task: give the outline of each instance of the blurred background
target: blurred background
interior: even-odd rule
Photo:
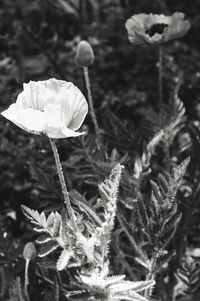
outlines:
[[[184,12],[192,26],[189,32],[182,38],[164,46],[164,99],[167,103],[171,90],[181,77],[182,83],[179,94],[186,108],[187,116],[186,128],[176,139],[171,151],[175,158],[184,159],[188,154],[192,157],[189,175],[182,196],[186,201],[181,205],[186,212],[191,212],[190,219],[182,230],[187,232],[188,245],[192,248],[200,248],[200,215],[198,187],[195,197],[196,202],[191,209],[189,202],[191,198],[193,186],[198,184],[200,169],[200,144],[199,140],[200,96],[200,0],[159,0],[31,0],[0,0],[0,110],[5,109],[16,100],[24,82],[41,80],[53,77],[73,82],[87,96],[81,68],[77,66],[74,59],[77,45],[81,39],[87,40],[93,48],[95,56],[94,63],[89,69],[95,108],[102,133],[106,135],[108,150],[114,161],[124,160],[125,164],[130,156],[139,151],[137,142],[141,144],[152,134],[151,129],[143,123],[139,112],[141,108],[157,105],[158,52],[157,48],[135,48],[129,43],[125,26],[126,20],[135,13],[161,13],[169,15],[175,12]],[[24,204],[34,209],[40,209],[48,212],[54,209],[59,209],[62,203],[59,193],[60,188],[56,176],[52,153],[45,137],[40,137],[26,133],[1,117],[0,122],[0,219],[2,231],[9,233],[10,241],[8,256],[14,261],[21,254],[25,242],[34,239],[30,225],[22,215],[20,205]],[[105,170],[95,176],[83,155],[83,141],[74,139],[58,141],[59,150],[69,189],[76,189],[92,200],[95,199],[97,183],[105,177]],[[90,139],[93,132],[93,126],[89,115],[84,126],[90,133],[84,141],[87,149],[92,147]],[[19,274],[23,266],[20,261],[14,273]],[[2,254],[0,262],[5,263],[5,258]],[[129,163],[127,169],[131,170],[133,164]],[[121,264],[126,271],[125,264]],[[121,272],[115,267],[116,272]]]

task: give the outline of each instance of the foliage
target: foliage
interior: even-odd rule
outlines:
[[[199,246],[200,189],[199,154],[200,147],[199,98],[199,70],[200,66],[198,0],[193,1],[193,6],[188,0],[178,1],[164,0],[158,1],[104,0],[100,1],[82,0],[78,1],[64,0],[50,1],[2,0],[0,11],[0,40],[1,44],[0,63],[0,103],[2,111],[15,100],[22,88],[22,83],[31,80],[41,80],[54,77],[73,82],[87,95],[80,68],[74,62],[77,45],[81,39],[88,40],[94,51],[94,63],[89,68],[93,100],[103,145],[100,151],[97,145],[92,120],[89,115],[83,129],[87,134],[79,138],[59,141],[58,146],[70,199],[76,219],[76,230],[67,215],[50,148],[45,137],[30,136],[1,118],[0,123],[1,156],[0,167],[1,210],[0,217],[0,300],[23,301],[29,296],[30,300],[59,301],[75,299],[88,300],[106,298],[105,291],[111,285],[117,291],[119,286],[132,287],[131,297],[140,300],[199,300],[199,265],[197,259],[182,259],[188,247],[193,249]],[[185,37],[163,47],[163,104],[158,108],[157,75],[159,69],[157,48],[136,48],[129,44],[124,24],[131,15],[142,12],[171,14],[177,11],[183,11],[193,27]],[[28,296],[24,290],[24,269],[23,248],[27,242],[36,240],[39,256],[30,262]],[[128,293],[124,290],[123,298],[129,298]],[[103,274],[102,261],[107,272]],[[143,289],[135,296],[141,284]],[[102,287],[96,286],[97,278]],[[21,205],[24,213],[28,219],[21,213]]]
[[[114,220],[116,212],[116,208],[117,196],[122,167],[119,163],[113,169],[109,178],[103,183],[99,185],[99,189],[101,197],[100,203],[104,211],[103,217],[103,221],[100,220],[94,211],[86,206],[82,206],[82,209],[86,211],[87,217],[83,220],[82,214],[77,212],[76,221],[76,230],[68,217],[66,209],[62,208],[61,213],[53,212],[46,218],[44,212],[39,213],[37,210],[33,210],[25,206],[22,206],[22,210],[27,218],[29,219],[34,226],[34,230],[37,232],[42,233],[36,241],[36,242],[42,246],[39,253],[40,257],[46,256],[59,247],[61,247],[62,251],[57,263],[57,269],[62,270],[67,267],[90,266],[90,268],[100,265],[104,260],[105,254],[106,256],[110,233],[114,225]]]
[[[177,276],[178,282],[176,292],[177,295],[181,293],[182,296],[186,296],[187,296],[192,300],[198,300],[199,298],[199,288],[200,290],[199,283],[200,269],[198,261],[197,261],[193,258],[189,256],[187,256],[183,261],[180,267],[177,271],[176,278]],[[178,299],[180,300],[184,300],[184,298],[182,297],[182,299]]]

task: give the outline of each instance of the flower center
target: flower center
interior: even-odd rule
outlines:
[[[145,33],[149,35],[151,37],[155,35],[156,33],[161,34],[163,33],[165,28],[169,26],[168,25],[163,23],[159,23],[161,24],[155,24],[150,27],[152,28],[147,29]]]

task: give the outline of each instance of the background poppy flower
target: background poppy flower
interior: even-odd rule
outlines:
[[[11,105],[9,108],[1,113],[3,116],[21,128],[29,132],[36,134],[45,134],[50,138],[56,138],[75,137],[84,133],[75,132],[82,124],[88,111],[87,101],[79,89],[70,82],[59,80],[53,78],[48,80],[35,82],[31,81],[27,84],[23,84],[23,91],[18,96],[16,103]]]
[[[135,15],[128,19],[125,26],[128,32],[128,37],[130,42],[135,45],[153,45],[165,43],[173,39],[179,38],[186,34],[188,30],[189,30],[191,26],[188,20],[184,20],[185,16],[183,13],[175,13],[171,16],[166,16],[162,14],[161,15],[155,14],[146,14],[143,13]]]

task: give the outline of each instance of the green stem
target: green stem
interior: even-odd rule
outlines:
[[[59,155],[58,152],[54,139],[50,139],[49,138],[50,142],[54,156],[56,166],[58,175],[59,176],[59,180],[61,185],[62,192],[64,197],[64,199],[69,217],[72,222],[73,222],[74,226],[76,226],[75,219],[75,217],[73,209],[71,206],[71,204],[68,191],[66,185],[62,168]]]
[[[92,96],[90,84],[89,74],[88,71],[88,67],[83,67],[85,81],[88,95],[88,99],[90,110],[91,115],[95,130],[97,138],[97,145],[98,149],[101,149],[102,145],[101,137],[100,132],[100,131],[97,120],[94,108]]]
[[[163,101],[163,54],[162,45],[159,45],[159,67],[158,65],[159,71],[158,86],[159,92],[158,90],[159,94],[159,109],[160,111]]]

